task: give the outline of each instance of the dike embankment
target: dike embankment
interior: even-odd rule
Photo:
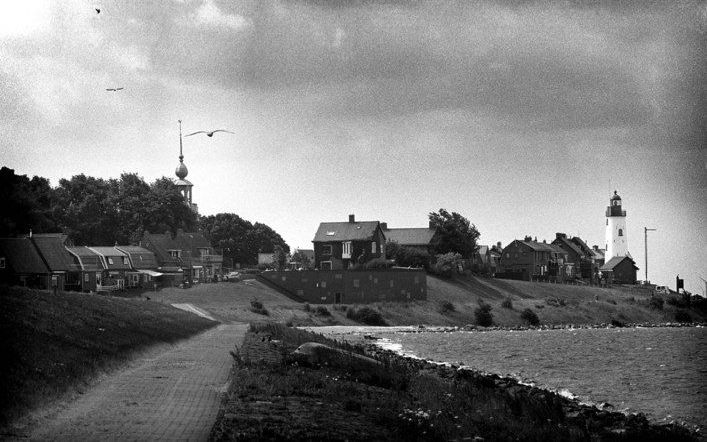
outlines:
[[[651,423],[643,414],[626,414],[612,410],[608,404],[599,407],[587,405],[553,392],[522,383],[514,379],[484,373],[454,365],[441,365],[418,359],[404,357],[372,345],[355,345],[330,339],[318,334],[274,324],[251,325],[242,346],[233,350],[234,365],[231,384],[211,434],[211,440],[450,440],[503,441],[507,440],[584,441],[640,440],[645,441],[681,440],[690,441],[700,440],[698,434],[680,425]],[[295,350],[304,342],[317,342],[334,349],[330,353],[340,352],[341,358],[329,356],[310,359],[297,357]],[[347,351],[375,359],[378,363],[358,365],[353,370]]]

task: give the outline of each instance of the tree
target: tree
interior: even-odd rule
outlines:
[[[274,246],[273,257],[273,263],[278,271],[284,270],[287,264],[288,255],[285,251],[281,245],[277,244]]]
[[[202,217],[199,222],[200,229],[214,246],[222,250],[225,257],[230,259],[235,263],[247,264],[252,265],[257,264],[257,256],[258,252],[273,253],[278,245],[287,253],[289,253],[289,247],[279,234],[266,225],[258,222],[253,224],[232,213],[220,213],[220,214]]]
[[[0,170],[0,206],[2,210],[0,216],[0,233],[3,237],[28,234],[30,229],[36,232],[56,232],[60,231],[52,212],[52,201],[54,197],[54,192],[47,179],[35,176],[31,180],[25,175],[15,175],[14,170],[2,166]]]
[[[432,267],[432,272],[438,275],[443,277],[450,278],[458,269],[462,261],[462,258],[460,254],[453,252],[448,252],[450,253],[436,255],[435,263]]]
[[[420,267],[429,268],[431,258],[428,252],[415,247],[403,246],[394,241],[389,241],[386,245],[386,258],[395,260],[396,265],[406,267]]]
[[[480,235],[479,231],[476,228],[470,221],[461,215],[455,212],[450,213],[444,209],[440,209],[438,213],[433,212],[429,213],[430,227],[437,230],[437,243],[434,245],[436,253],[441,254],[452,252],[458,253],[464,258],[471,258],[475,252],[477,247],[476,242]]]
[[[306,270],[311,269],[312,263],[309,257],[304,253],[297,249],[292,256],[292,262],[298,263],[301,268]]]

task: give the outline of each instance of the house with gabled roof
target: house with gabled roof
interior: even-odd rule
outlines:
[[[20,238],[0,238],[0,282],[11,285],[18,285],[45,290],[52,288],[52,273],[32,241],[26,237]]]
[[[184,232],[180,229],[173,237],[171,233],[157,234],[145,233],[139,245],[153,252],[158,264],[157,272],[164,273],[165,279],[173,280],[175,284],[181,283],[184,278],[190,282],[199,281],[210,281],[216,275],[222,273],[223,255],[216,252],[209,242],[200,232]],[[178,276],[178,274],[183,274],[183,278]]]
[[[101,260],[101,257],[86,246],[67,246],[66,249],[74,258],[74,262],[81,270],[81,274],[80,278],[81,284],[81,291],[86,292],[95,292],[101,283],[104,270],[105,270]]]
[[[355,215],[351,214],[348,222],[326,222],[320,223],[313,240],[315,260],[314,265],[316,269],[325,270],[337,270],[353,268],[357,264],[363,264],[373,259],[385,257],[385,246],[386,238],[379,221],[355,221]]]
[[[45,234],[32,234],[28,237],[35,246],[52,274],[52,285],[58,287],[58,290],[80,290],[81,286],[81,269],[74,260],[72,255],[67,251],[66,246],[68,236],[60,233],[47,233]]]
[[[88,248],[98,255],[104,268],[104,272],[102,280],[98,290],[104,289],[109,290],[123,290],[129,285],[126,283],[127,273],[131,272],[131,267],[127,255],[114,247],[103,247],[93,246]]]
[[[576,243],[572,238],[568,238],[565,233],[556,233],[556,238],[551,244],[561,247],[567,254],[567,262],[566,260],[567,277],[571,278],[578,277],[583,277],[590,278],[592,273],[591,270],[591,256],[586,253],[579,244]],[[586,276],[583,275],[584,272]]]
[[[437,230],[431,227],[413,228],[388,228],[387,223],[380,223],[387,242],[394,242],[401,246],[415,248],[425,252],[432,253],[435,244],[437,239]]]
[[[638,268],[632,258],[628,256],[614,256],[599,269],[604,280],[609,283],[622,284],[635,284]]]
[[[154,287],[155,279],[163,275],[156,270],[158,266],[155,254],[149,250],[138,246],[120,246],[116,245],[115,248],[128,256],[128,260],[132,271],[126,272],[126,282],[129,287],[143,287],[147,288]]]
[[[502,274],[496,276],[527,280],[540,280],[563,281],[565,277],[565,265],[568,253],[558,246],[534,240],[529,236],[525,236],[524,240],[515,240],[503,249],[501,260]]]

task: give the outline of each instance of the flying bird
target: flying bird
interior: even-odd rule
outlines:
[[[106,91],[112,91],[114,92],[119,91],[124,89],[124,87],[120,87],[116,88],[107,88]]]
[[[101,10],[99,8],[95,8],[96,13],[99,14],[100,14]]]
[[[200,131],[194,132],[184,136],[186,137],[202,133],[206,134],[209,137],[213,137],[213,135],[217,132],[224,132],[232,134],[234,134],[235,133],[227,130],[220,129],[216,129],[218,130],[210,131],[211,132],[204,131]]]

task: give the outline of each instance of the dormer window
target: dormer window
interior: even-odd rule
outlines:
[[[169,256],[173,258],[180,258],[181,256],[181,250],[168,250]]]
[[[111,265],[115,264],[114,263],[112,257],[108,257],[108,263]]]

